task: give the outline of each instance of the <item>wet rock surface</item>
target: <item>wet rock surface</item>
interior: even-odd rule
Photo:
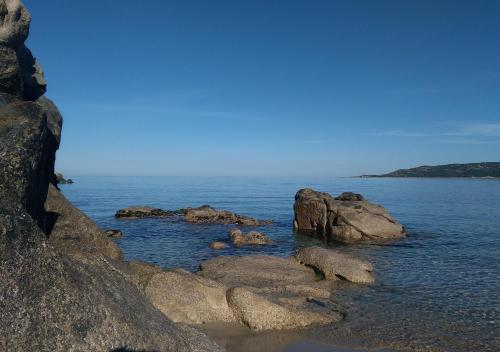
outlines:
[[[191,223],[202,224],[231,224],[247,226],[252,226],[267,225],[272,222],[265,220],[258,220],[254,218],[236,214],[226,210],[217,210],[208,205],[204,205],[197,208],[188,208],[180,209],[179,211],[182,215],[184,220]]]
[[[233,244],[237,246],[250,245],[265,245],[269,244],[273,242],[268,236],[262,233],[255,231],[250,231],[247,233],[242,232],[240,229],[234,228],[229,231],[229,238]]]
[[[217,241],[213,241],[215,242],[210,243],[210,245],[209,245],[211,249],[218,250],[223,249],[227,247],[225,243],[223,242]]]
[[[176,215],[175,212],[163,210],[158,208],[143,206],[135,206],[127,208],[116,211],[115,218],[127,218],[131,219],[146,218],[159,218],[168,217]]]
[[[129,263],[126,271],[128,280],[135,283],[137,287],[143,290],[154,306],[175,322],[194,324],[217,323],[240,323],[253,330],[294,329],[317,324],[326,324],[341,320],[343,315],[334,304],[329,301],[331,286],[331,282],[318,277],[313,269],[300,264],[293,258],[282,258],[270,256],[247,256],[245,257],[221,257],[201,263],[201,271],[194,274],[181,269],[167,270],[143,263]]]
[[[360,195],[352,193],[344,193],[336,198],[327,193],[318,192],[311,189],[303,189],[298,191],[295,197],[294,211],[295,213],[294,228],[300,232],[320,235],[332,240],[350,243],[359,242],[383,242],[403,238],[405,234],[404,227],[391,217],[383,207],[368,202]]]
[[[104,231],[105,235],[109,238],[119,238],[123,237],[123,233],[121,230],[113,229],[109,229]]]
[[[295,255],[296,260],[303,264],[314,268],[323,273],[326,279],[333,280],[340,278],[355,283],[374,283],[374,278],[372,274],[373,266],[369,262],[338,251],[316,247],[301,248]]]

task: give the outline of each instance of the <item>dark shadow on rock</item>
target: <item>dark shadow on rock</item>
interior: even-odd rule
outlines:
[[[58,219],[61,215],[60,213],[54,212],[48,211],[50,212],[46,212],[44,217],[43,224],[43,229],[47,236],[48,237],[50,237],[50,235]]]

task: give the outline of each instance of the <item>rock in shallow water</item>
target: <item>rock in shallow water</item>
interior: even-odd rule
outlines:
[[[229,235],[230,239],[233,244],[238,246],[249,245],[266,245],[272,243],[272,241],[269,237],[262,233],[255,231],[251,231],[247,233],[243,233],[240,229],[234,228],[229,231]]]
[[[362,196],[351,193],[344,193],[336,199],[329,194],[315,191],[311,189],[303,189],[296,192],[294,208],[295,214],[294,228],[301,232],[322,235],[338,241],[351,243],[356,242],[379,242],[403,238],[405,234],[403,226],[393,219],[383,207],[364,201]]]
[[[247,226],[251,226],[266,225],[272,223],[269,221],[262,221],[251,217],[240,215],[234,213],[226,210],[221,210],[215,209],[208,205],[204,205],[197,208],[188,208],[180,209],[179,211],[182,215],[185,221],[198,224],[231,224]]]
[[[105,233],[108,238],[119,238],[123,237],[123,232],[121,230],[113,229],[108,229],[110,230],[106,230]]]
[[[324,274],[326,279],[334,280],[337,278],[341,278],[354,283],[374,283],[374,278],[372,274],[373,266],[369,262],[338,251],[316,247],[309,247],[301,249],[296,253],[295,258],[301,263],[308,266],[313,267],[320,271]]]
[[[238,320],[253,330],[272,330],[288,329],[304,327],[315,324],[326,324],[335,322],[341,320],[342,316],[338,313],[333,311],[326,311],[318,312],[312,309],[303,309],[296,307],[287,306],[282,304],[275,303],[262,296],[240,287],[230,288],[227,294],[228,303]]]
[[[223,242],[217,241],[215,241],[211,243],[210,246],[211,249],[218,250],[226,248],[226,244]]]
[[[143,218],[159,218],[168,217],[176,215],[175,212],[163,210],[158,208],[143,206],[133,206],[135,207],[130,207],[123,209],[117,211],[115,215],[116,218],[128,218],[132,219]]]

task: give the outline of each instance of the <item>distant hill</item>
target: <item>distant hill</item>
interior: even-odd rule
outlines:
[[[500,178],[500,162],[483,162],[481,163],[453,164],[430,166],[421,166],[413,168],[397,170],[386,174],[378,175],[364,175],[360,177],[425,177],[429,178],[436,177],[451,177],[474,178]]]

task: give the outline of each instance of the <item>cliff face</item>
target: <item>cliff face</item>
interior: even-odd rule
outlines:
[[[24,44],[29,28],[30,14],[18,0],[0,0],[0,283],[0,351],[109,351],[117,349],[167,351],[215,351],[219,348],[201,333],[186,326],[174,324],[152,306],[143,294],[125,279],[120,249],[103,235],[99,227],[71,204],[51,183],[54,176],[54,163],[61,136],[62,119],[55,105],[43,96],[45,83],[40,69]]]

